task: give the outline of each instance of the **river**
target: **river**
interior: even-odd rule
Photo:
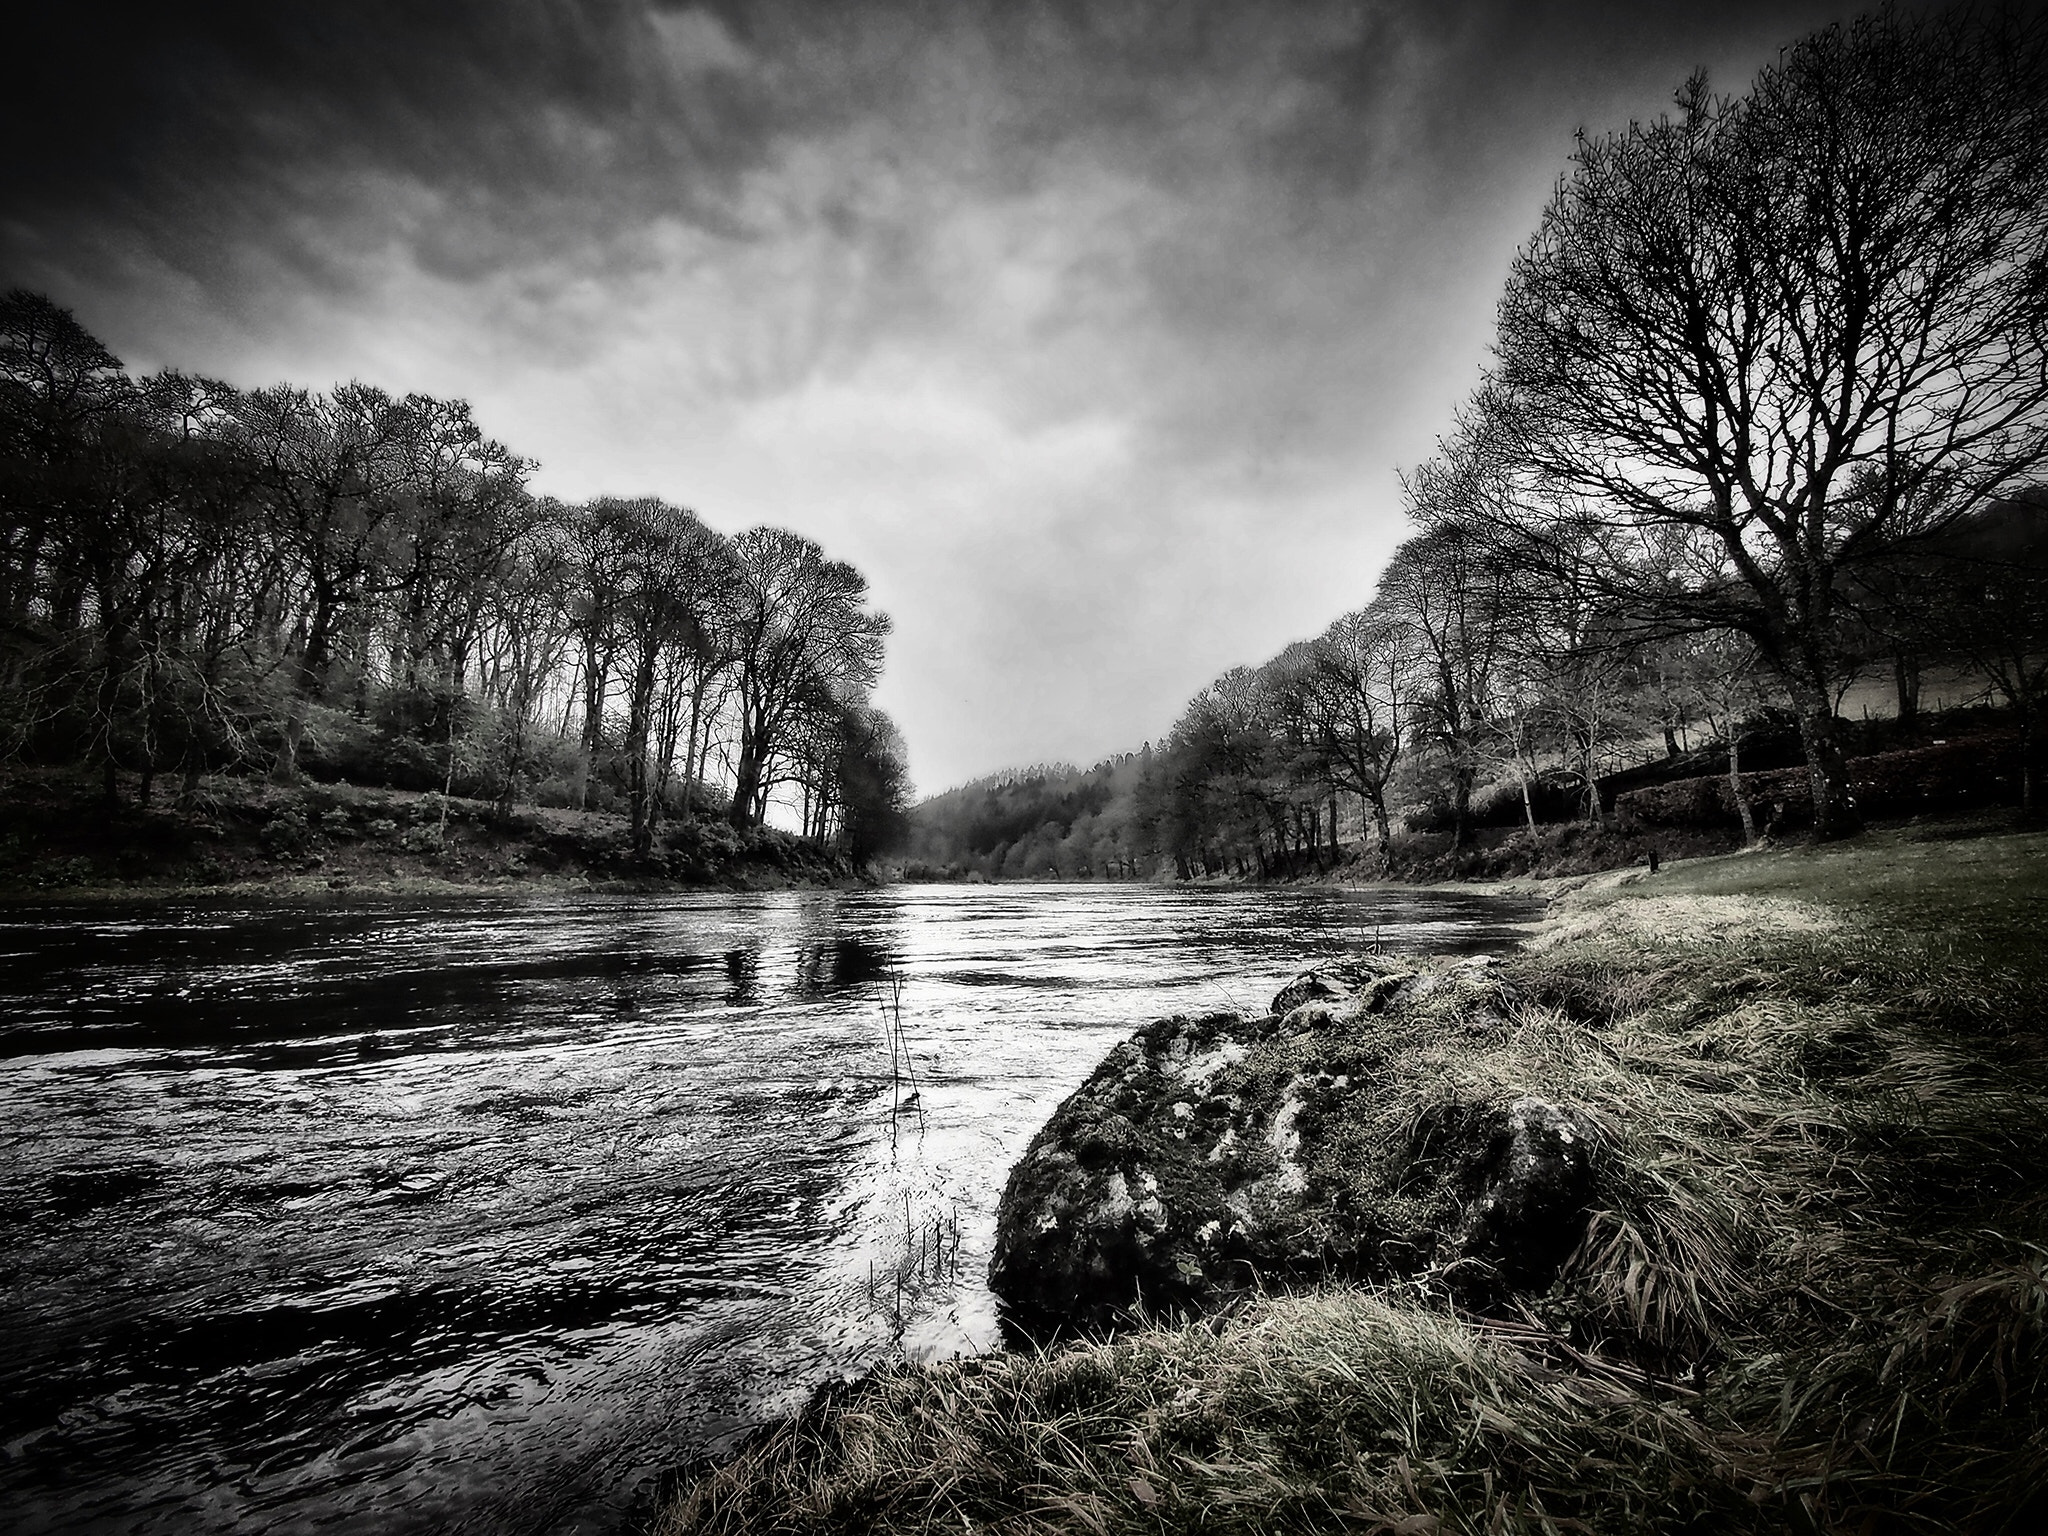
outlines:
[[[645,1519],[672,1469],[800,1401],[816,1383],[898,1353],[921,1359],[998,1346],[1000,1324],[984,1279],[1002,1181],[1033,1132],[1110,1046],[1143,1021],[1172,1012],[1258,1007],[1299,968],[1368,943],[1436,950],[1500,947],[1529,907],[1464,893],[1071,886],[902,886],[872,891],[14,910],[0,913],[0,1521],[14,1532],[618,1532]]]

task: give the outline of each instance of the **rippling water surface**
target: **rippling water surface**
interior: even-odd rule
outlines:
[[[614,1531],[646,1517],[665,1471],[797,1401],[818,1381],[898,1351],[919,1358],[995,1346],[998,1320],[983,1283],[1001,1182],[1032,1133],[1116,1039],[1161,1013],[1257,1006],[1301,966],[1370,941],[1437,950],[1499,945],[1527,910],[1479,897],[1428,893],[1181,891],[1129,886],[891,888],[874,892],[508,899],[378,906],[15,910],[0,919],[0,1510],[12,1531]],[[890,976],[914,1083],[891,1071]]]

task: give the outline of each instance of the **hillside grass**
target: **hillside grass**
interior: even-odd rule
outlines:
[[[2042,927],[2048,912],[2048,830],[2016,829],[2009,815],[1905,823],[1874,829],[1855,841],[1821,847],[1798,845],[1728,858],[1688,861],[1659,872],[1654,888],[1669,895],[1748,896],[1813,903],[1842,912],[1869,939],[1927,954],[1954,955],[2024,972],[2037,981],[2048,981],[2048,945]],[[1587,892],[1584,903],[1596,905],[1600,896]]]
[[[661,1532],[1088,1532],[2029,1531],[2048,1527],[2048,965],[2038,927],[2048,903],[2048,835],[1953,824],[1878,832],[1850,845],[1688,861],[1653,876],[1606,877],[1562,898],[1542,934],[1500,968],[1519,993],[1509,1044],[1489,1048],[1486,1076],[1568,1090],[1605,1126],[1602,1204],[1557,1286],[1493,1316],[1461,1312],[1437,1283],[1322,1287],[1180,1326],[1138,1326],[1108,1340],[881,1372],[765,1432],[677,1497]]]

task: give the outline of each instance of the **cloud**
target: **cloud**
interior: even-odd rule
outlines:
[[[1256,660],[1362,599],[1399,530],[1394,467],[1425,455],[1484,354],[1495,293],[1579,127],[1655,111],[1695,63],[1733,85],[1825,8],[1278,0],[765,0],[676,5],[620,0],[381,0],[321,9],[244,0],[207,7],[39,7],[16,27],[20,72],[0,113],[0,278],[50,291],[137,365],[179,364],[249,383],[354,377],[470,398],[490,430],[542,462],[541,487],[565,495],[657,491],[732,529],[765,520],[800,528],[861,565],[898,620],[882,700],[900,715],[927,788],[1020,758],[1087,757],[1160,734],[1190,692],[1230,663]]]

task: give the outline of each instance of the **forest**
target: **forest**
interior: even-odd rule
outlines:
[[[1648,840],[1851,836],[1866,818],[2005,802],[2036,811],[2048,666],[2048,203],[2039,38],[2011,14],[1906,19],[1887,11],[1790,47],[1741,97],[1716,95],[1696,76],[1664,117],[1581,142],[1499,298],[1493,358],[1433,455],[1401,476],[1410,532],[1357,609],[1256,667],[1234,667],[1193,697],[1164,741],[1094,767],[1000,774],[928,801],[915,812],[914,873],[987,878],[1274,876],[1344,865],[1445,874],[1533,866],[1574,827],[1596,861],[1635,858]],[[1479,859],[1484,830],[1520,851]],[[1921,707],[1930,680],[1945,710]]]
[[[774,808],[804,836],[863,862],[899,836],[907,779],[903,743],[871,701],[890,623],[870,605],[865,577],[798,534],[767,526],[726,537],[688,510],[651,497],[565,503],[529,490],[534,463],[484,434],[465,403],[346,382],[322,393],[290,385],[246,390],[172,370],[136,378],[68,312],[39,294],[15,290],[0,300],[0,759],[19,771],[90,773],[105,801],[190,807],[217,774],[287,785],[310,778],[476,797],[508,817],[516,803],[624,813],[634,858],[648,859],[674,821],[760,829]]]

